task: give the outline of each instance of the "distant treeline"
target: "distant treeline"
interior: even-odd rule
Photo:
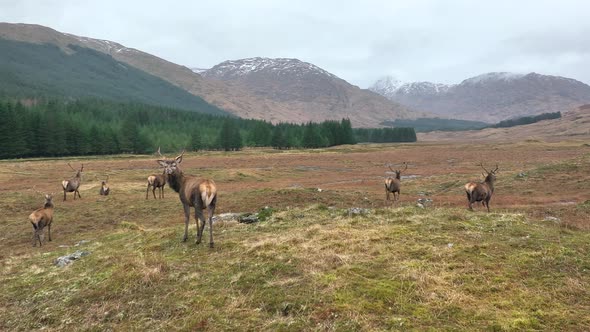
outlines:
[[[544,120],[554,119],[561,118],[561,112],[555,112],[551,113],[544,113],[539,115],[533,116],[527,116],[514,119],[505,120],[498,123],[488,127],[493,128],[504,128],[535,123]]]
[[[302,148],[315,148],[360,142],[408,142],[417,141],[413,128],[352,129],[349,119],[302,124],[281,123],[276,125],[263,121],[211,115],[137,103],[124,103],[94,99],[79,100],[38,100],[26,106],[19,102],[0,100],[0,158],[43,157],[129,153],[153,153],[160,145],[164,151],[197,150],[238,150],[245,146],[256,147],[273,147],[279,149]]]
[[[475,130],[484,128],[490,125],[488,123],[475,121],[451,119],[433,118],[419,118],[417,119],[397,119],[393,121],[385,121],[380,124],[385,126],[398,127],[410,127],[414,128],[416,132],[428,132],[437,130],[442,131],[452,131]]]

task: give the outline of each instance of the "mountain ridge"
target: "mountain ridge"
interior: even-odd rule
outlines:
[[[115,60],[125,63],[150,74],[159,77],[220,108],[244,118],[264,119],[273,122],[302,122],[349,118],[355,127],[380,127],[379,122],[401,118],[409,118],[429,115],[423,112],[414,112],[375,93],[355,87],[343,80],[339,83],[328,83],[327,89],[335,93],[324,98],[302,99],[298,100],[273,96],[279,90],[271,89],[263,93],[269,82],[259,88],[233,81],[204,77],[185,66],[179,65],[133,48],[128,48],[118,43],[102,39],[88,38],[60,32],[44,26],[27,24],[0,23],[0,38],[35,43],[48,43],[57,45],[67,52],[69,44],[90,48],[112,56]],[[293,91],[292,96],[309,97],[305,82],[296,87],[302,91]],[[285,85],[278,80],[273,86]],[[288,94],[283,91],[279,95],[284,96]]]
[[[468,120],[478,120],[492,123],[512,118],[571,109],[590,102],[590,87],[584,83],[571,78],[533,73],[490,72],[468,78],[457,84],[445,84],[426,82],[403,83],[390,77],[385,77],[375,82],[369,89],[403,105],[408,107],[433,113],[439,116]]]

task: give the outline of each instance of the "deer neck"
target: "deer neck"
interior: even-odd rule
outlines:
[[[181,189],[184,182],[184,174],[178,169],[173,172],[173,173],[168,175],[168,182],[170,187],[176,192],[180,192]]]
[[[44,205],[44,209],[50,209],[51,207],[51,210],[54,206],[52,202],[46,202]]]
[[[485,182],[492,192],[494,191],[494,181],[490,179],[486,178]]]

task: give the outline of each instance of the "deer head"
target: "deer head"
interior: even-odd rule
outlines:
[[[396,174],[396,179],[401,179],[401,172],[407,170],[408,166],[406,162],[405,162],[402,164],[406,166],[405,167],[403,170],[395,170],[390,166],[392,165],[388,165],[389,169]]]

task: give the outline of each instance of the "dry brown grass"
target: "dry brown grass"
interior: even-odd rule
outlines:
[[[85,171],[81,200],[61,202],[59,188],[61,180],[72,175],[64,160],[3,161],[0,176],[2,212],[0,239],[0,330],[111,330],[160,329],[205,330],[361,330],[430,329],[475,330],[554,329],[589,330],[590,321],[578,313],[589,311],[589,234],[590,150],[581,143],[523,143],[482,146],[429,144],[356,146],[314,151],[273,151],[252,149],[237,153],[207,153],[188,155],[183,164],[186,173],[214,177],[220,189],[218,213],[255,211],[267,205],[277,210],[268,221],[251,225],[228,222],[215,223],[215,249],[181,243],[183,216],[178,197],[167,188],[165,200],[145,199],[145,177],[158,169],[153,158],[128,156],[84,159]],[[467,211],[462,184],[480,176],[479,162],[500,164],[496,192],[491,202],[492,214]],[[29,190],[36,183],[38,191],[58,191],[52,241],[41,248],[30,248],[31,227],[25,216],[42,203],[41,196]],[[383,181],[386,163],[410,162],[406,175],[418,175],[416,179],[404,179],[400,204],[385,208]],[[54,258],[82,247],[93,253],[63,270],[51,265]],[[100,198],[97,179],[109,172],[112,195]],[[434,199],[434,208],[423,210],[414,207],[414,201],[424,193]],[[371,208],[369,215],[350,217],[346,211],[351,206]],[[546,216],[559,216],[561,222],[543,221]],[[72,246],[84,238],[91,243],[78,247]],[[190,241],[194,241],[195,226],[191,224]]]

